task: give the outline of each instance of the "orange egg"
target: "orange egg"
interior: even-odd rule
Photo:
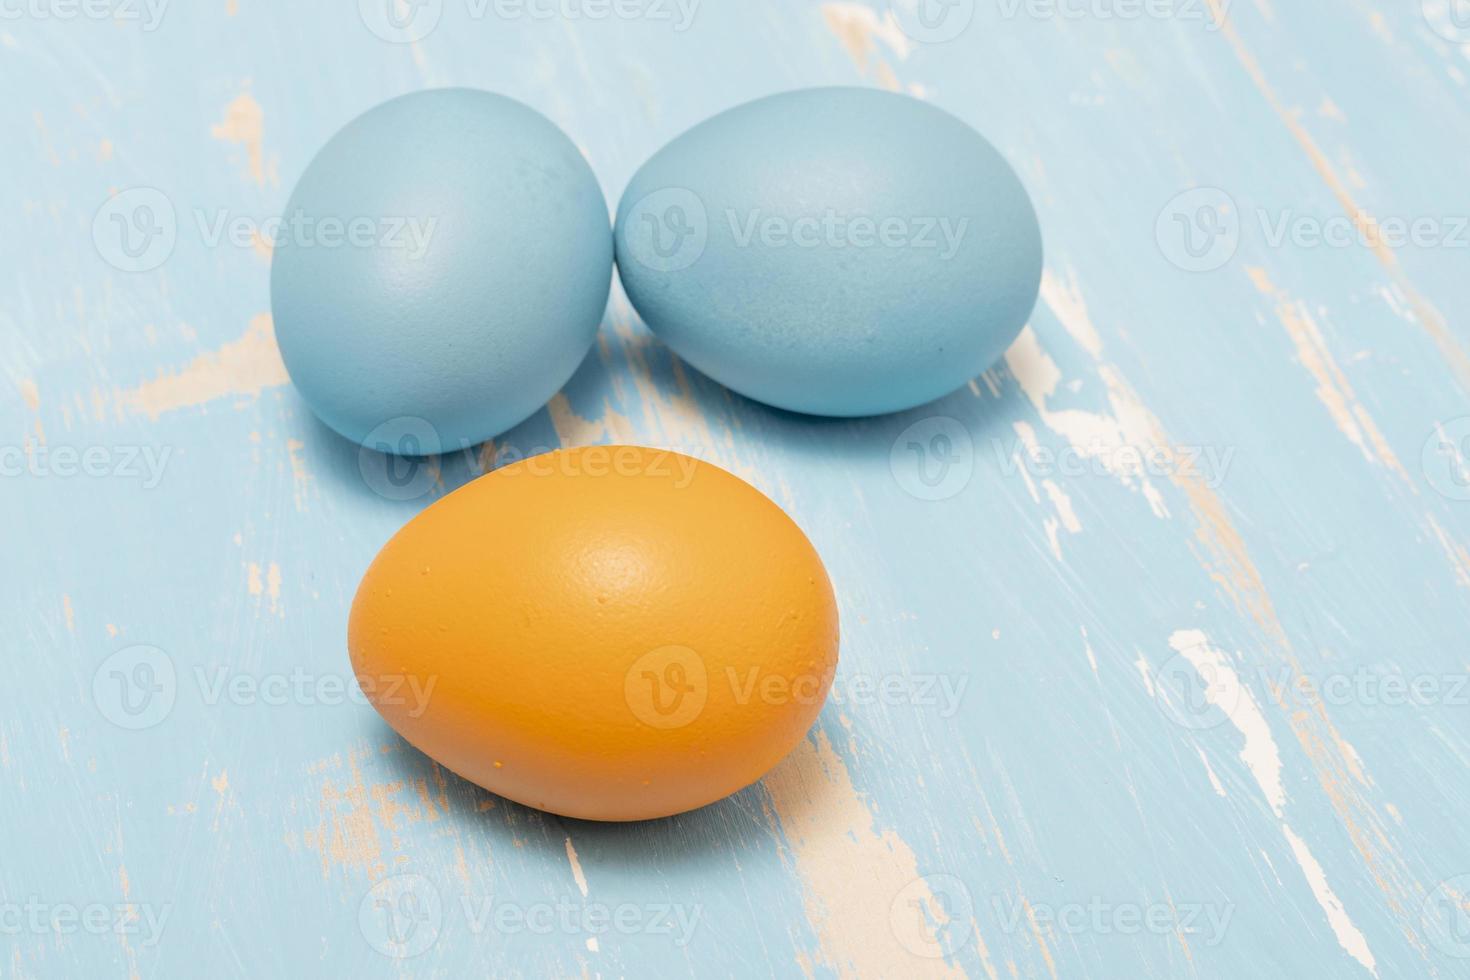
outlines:
[[[434,503],[393,537],[369,567],[352,605],[348,641],[358,680],[378,711],[404,738],[454,772],[502,796],[553,813],[598,820],[634,820],[670,815],[711,803],[754,782],[784,757],[808,731],[827,696],[838,656],[838,617],[832,588],[820,559],[802,532],[778,506],[748,484],[715,466],[673,452],[626,446],[595,446],[558,451],[505,466]]]

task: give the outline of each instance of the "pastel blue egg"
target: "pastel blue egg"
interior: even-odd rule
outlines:
[[[1037,300],[1042,266],[1041,234],[1031,201],[1016,174],[994,147],[961,120],[922,101],[881,91],[853,88],[821,88],[777,95],[736,107],[693,128],[660,150],[635,175],[620,202],[616,232],[619,273],[629,298],[650,328],[690,365],[748,397],[789,410],[832,416],[872,415],[915,407],[957,389],[996,361],[1024,326]]]
[[[445,88],[404,96],[378,106],[350,122],[322,148],[299,179],[276,237],[271,282],[276,338],[292,381],[322,420],[347,438],[375,448],[412,455],[458,450],[506,431],[538,410],[564,385],[588,352],[605,309],[612,274],[613,246],[608,208],[592,170],[571,140],[547,119],[517,101],[482,91]]]

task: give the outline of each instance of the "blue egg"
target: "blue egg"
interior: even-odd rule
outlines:
[[[822,88],[777,95],[734,108],[693,128],[663,148],[636,173],[620,203],[616,230],[618,270],[627,294],[649,327],[690,365],[748,397],[789,410],[832,416],[867,416],[915,407],[954,390],[990,366],[1012,342],[1036,305],[1042,266],[1042,240],[1033,206],[1016,173],[985,139],[953,115],[909,97],[868,89]]]
[[[378,449],[413,455],[458,450],[506,431],[538,410],[565,384],[589,350],[605,309],[612,274],[613,246],[608,208],[592,170],[571,140],[547,119],[515,100],[471,89],[441,89],[404,96],[378,106],[350,122],[321,149],[298,181],[275,239],[271,289],[276,339],[293,382],[321,419],[347,438]]]

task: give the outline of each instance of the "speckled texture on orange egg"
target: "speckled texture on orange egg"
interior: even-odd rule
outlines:
[[[381,715],[407,740],[455,772],[502,796],[554,813],[598,820],[634,820],[669,815],[711,803],[758,780],[802,739],[824,703],[838,656],[838,615],[830,582],[816,551],[793,521],[767,497],[721,468],[664,450],[601,446],[563,450],[511,464],[454,492],[418,515],[386,545],[365,574],[351,610],[348,641],[356,674]]]

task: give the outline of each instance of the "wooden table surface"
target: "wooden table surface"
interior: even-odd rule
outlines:
[[[1462,0],[931,0],[930,17],[876,0],[340,0],[291,4],[261,0],[5,0],[1,1],[0,490],[6,547],[0,739],[0,975],[14,977],[498,976],[1470,977],[1470,221],[1470,7]],[[1036,200],[1048,248],[1041,304],[1005,361],[946,399],[899,416],[828,422],[773,411],[733,395],[670,357],[615,290],[596,350],[548,408],[482,451],[396,472],[325,430],[291,387],[273,344],[268,288],[270,222],[314,151],[347,119],[390,96],[443,84],[483,87],[529,102],[572,134],[614,202],[636,167],[664,142],[714,112],[775,91],[822,84],[879,85],[932,101],[974,124],[1011,159]],[[683,448],[741,474],[789,510],[824,555],[841,602],[842,659],[832,698],[806,741],[765,781],[716,806],[664,821],[610,826],[553,817],[489,796],[406,746],[352,693],[345,613],[366,563],[408,517],[501,459],[563,445],[619,441]]]

